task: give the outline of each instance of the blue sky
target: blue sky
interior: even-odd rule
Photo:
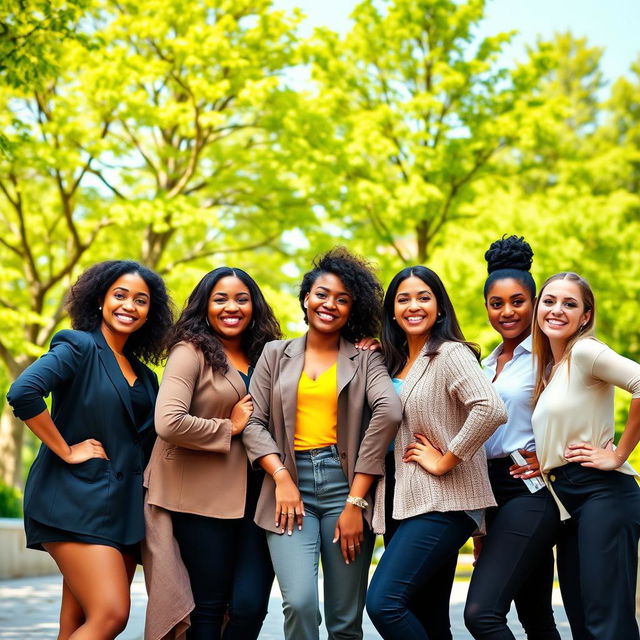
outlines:
[[[640,54],[640,0],[487,0],[486,18],[481,28],[481,35],[488,35],[502,31],[517,30],[519,34],[506,54],[508,58],[515,59],[522,58],[525,44],[533,44],[538,36],[549,38],[556,32],[571,31],[575,36],[586,37],[590,45],[602,47],[604,51],[602,66],[606,78],[612,80],[627,72],[630,65]],[[300,7],[308,17],[302,29],[302,34],[308,34],[314,26],[325,25],[343,33],[349,29],[349,15],[357,4],[357,0],[274,0],[274,5],[279,8]]]

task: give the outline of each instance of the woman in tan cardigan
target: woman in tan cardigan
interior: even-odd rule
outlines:
[[[145,564],[149,594],[146,637],[180,637],[185,587],[191,590],[195,603],[187,638],[214,640],[249,640],[257,638],[266,613],[273,572],[263,530],[252,523],[263,473],[250,470],[240,435],[246,425],[253,407],[247,388],[252,369],[266,342],[280,337],[280,327],[253,278],[240,269],[221,267],[207,274],[194,289],[168,343],[171,350],[158,395],[154,422],[159,435],[147,471],[147,560]],[[184,564],[189,582],[184,585]]]
[[[479,366],[477,349],[465,341],[458,324],[452,304],[439,277],[429,269],[418,266],[404,269],[394,277],[385,295],[382,341],[387,367],[399,386],[404,415],[395,443],[396,482],[393,500],[393,518],[400,522],[376,570],[367,595],[367,611],[383,639],[421,640],[451,638],[448,614],[448,604],[458,550],[474,531],[481,528],[484,508],[495,505],[489,482],[483,443],[506,418],[505,407]],[[384,523],[384,492],[380,488],[376,503],[374,528]],[[418,596],[429,593],[425,602]]]

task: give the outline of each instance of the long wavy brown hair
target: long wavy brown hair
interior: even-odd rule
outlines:
[[[567,280],[576,283],[579,287],[585,312],[590,312],[589,320],[578,329],[568,342],[560,362],[566,359],[570,362],[571,350],[574,344],[580,339],[594,335],[596,307],[593,291],[587,281],[577,273],[571,272],[561,272],[552,276],[545,281],[541,289],[535,304],[533,314],[532,339],[532,351],[536,368],[536,374],[533,398],[533,405],[537,403],[539,397],[546,387],[551,377],[552,366],[555,364],[549,340],[540,327],[537,318],[539,305],[544,296],[545,289],[551,282],[559,280]]]

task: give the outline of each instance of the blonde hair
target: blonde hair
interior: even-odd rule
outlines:
[[[573,345],[580,339],[594,335],[596,306],[593,292],[587,281],[579,275],[573,272],[561,272],[552,276],[545,281],[536,300],[533,313],[532,340],[532,352],[536,371],[533,398],[533,405],[537,403],[539,397],[547,385],[551,376],[551,369],[553,361],[553,356],[549,340],[540,327],[537,320],[538,309],[546,287],[553,281],[566,280],[576,283],[579,287],[585,312],[590,312],[590,316],[587,322],[580,326],[568,342],[560,362],[566,359],[570,362],[570,356]]]

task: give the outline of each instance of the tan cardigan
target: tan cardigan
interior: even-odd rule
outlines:
[[[506,421],[507,413],[503,403],[488,380],[468,347],[460,343],[445,342],[434,356],[420,355],[410,370],[402,386],[400,397],[404,409],[403,420],[395,441],[396,483],[393,505],[393,519],[403,519],[433,511],[445,512],[478,509],[496,505],[488,478],[486,456],[482,445],[498,426]],[[463,461],[443,476],[431,475],[416,463],[404,463],[402,459],[406,446],[415,440],[414,433],[424,434],[432,444],[443,452],[448,450]],[[374,517],[374,531],[384,532],[384,482],[377,487]]]
[[[170,511],[184,512],[219,518],[240,518],[244,515],[248,462],[240,437],[232,437],[230,415],[232,408],[246,393],[246,387],[239,373],[231,367],[226,374],[214,371],[205,361],[202,352],[189,343],[181,342],[171,350],[159,390],[155,413],[155,424],[158,435],[145,476],[145,516],[146,540],[143,546],[143,564],[149,597],[144,636],[145,640],[182,639],[189,625],[189,614],[194,605],[188,576],[173,534]],[[224,553],[224,550],[201,549],[203,553]]]
[[[351,343],[341,338],[337,363],[338,397],[337,445],[343,470],[350,486],[356,472],[380,476],[384,474],[384,457],[401,419],[400,403],[380,354],[369,351],[360,351]],[[272,452],[278,454],[296,483],[298,479],[295,461],[294,440],[298,381],[303,371],[306,336],[291,340],[270,342],[265,347],[251,379],[250,390],[253,399],[254,411],[242,436],[251,463]],[[267,475],[264,480],[256,510],[255,522],[266,530],[281,533],[274,522],[275,508],[275,484],[271,476]],[[369,497],[370,506],[365,510],[366,521],[371,522],[371,495]]]

